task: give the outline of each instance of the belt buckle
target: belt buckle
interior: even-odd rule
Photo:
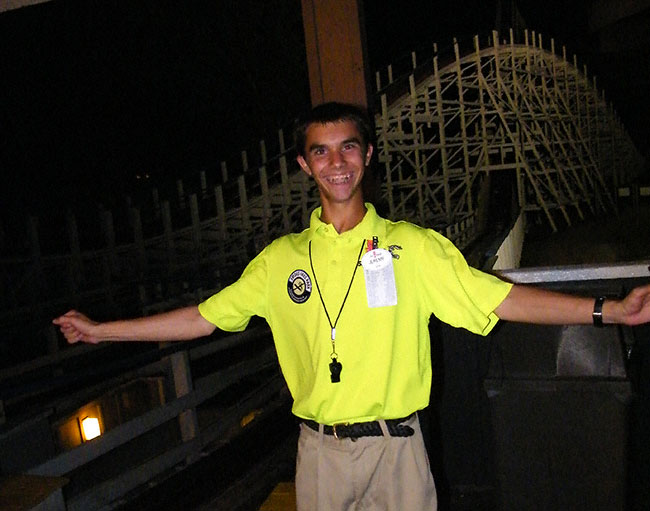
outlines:
[[[333,434],[335,438],[335,439],[339,440],[342,438],[338,436],[337,431],[337,427],[344,427],[349,425],[349,423],[345,422],[347,423],[339,423],[333,424],[332,429],[333,427]]]

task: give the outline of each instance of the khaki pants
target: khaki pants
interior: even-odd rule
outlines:
[[[437,507],[437,498],[417,414],[404,423],[414,428],[415,434],[409,437],[390,437],[384,423],[380,421],[385,436],[379,437],[364,437],[354,440],[340,439],[317,432],[302,424],[299,438],[296,479],[297,511],[435,511]]]

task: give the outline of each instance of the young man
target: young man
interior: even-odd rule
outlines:
[[[276,239],[251,261],[238,281],[199,305],[145,318],[98,324],[73,310],[54,320],[69,342],[188,340],[210,334],[216,327],[229,331],[244,330],[253,314],[266,318],[272,330],[281,368],[294,400],[293,413],[303,420],[299,442],[296,483],[299,510],[344,510],[357,503],[360,509],[425,510],[436,509],[436,495],[416,412],[428,405],[431,371],[428,321],[431,314],[452,325],[486,336],[499,319],[537,323],[623,323],[632,325],[650,321],[650,286],[635,289],[623,301],[582,298],[510,284],[469,267],[458,250],[444,236],[406,222],[392,222],[379,217],[370,203],[364,203],[361,182],[373,152],[371,125],[363,111],[351,105],[331,103],[316,107],[298,122],[295,132],[298,164],[317,182],[322,206],[313,212],[308,230]]]

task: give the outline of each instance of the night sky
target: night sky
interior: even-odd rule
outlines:
[[[202,170],[219,169],[219,161],[232,159],[241,149],[271,135],[309,102],[299,2],[282,0],[253,2],[228,1],[114,0],[64,0],[21,9],[0,14],[0,74],[4,83],[0,96],[1,163],[8,176],[12,193],[8,202],[19,202],[25,211],[63,203],[91,198],[111,203],[110,192],[119,194],[136,186],[135,176],[148,174],[153,182],[164,176],[182,176]]]
[[[275,139],[277,128],[289,126],[292,119],[310,104],[300,0],[57,0],[0,14],[0,162],[4,176],[0,222],[6,226],[10,216],[23,214],[55,215],[69,208],[79,211],[98,201],[110,208],[120,206],[124,195],[187,176],[196,177],[201,170],[218,173],[221,159],[238,168],[241,149],[256,149],[260,138]],[[365,0],[365,20],[370,67],[373,71],[435,41],[444,46],[450,44],[453,36],[466,40],[476,33],[487,34],[496,24],[496,2],[488,0],[403,2]],[[603,78],[599,79],[634,132],[647,134],[645,117],[639,113],[638,102],[648,87],[631,87],[620,77],[639,57],[601,59],[591,47],[584,2],[519,2],[530,27],[566,46]],[[648,80],[647,71],[636,66],[639,79]],[[644,47],[640,57],[648,57]]]

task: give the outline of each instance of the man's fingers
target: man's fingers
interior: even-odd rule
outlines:
[[[64,314],[52,320],[56,324],[60,324],[64,322],[69,319],[79,319],[89,321],[89,319],[83,314],[73,309],[72,309]]]
[[[100,341],[93,335],[93,327],[99,324],[92,320],[85,315],[73,309],[52,320],[53,324],[57,325],[69,344],[80,342],[96,344]]]

